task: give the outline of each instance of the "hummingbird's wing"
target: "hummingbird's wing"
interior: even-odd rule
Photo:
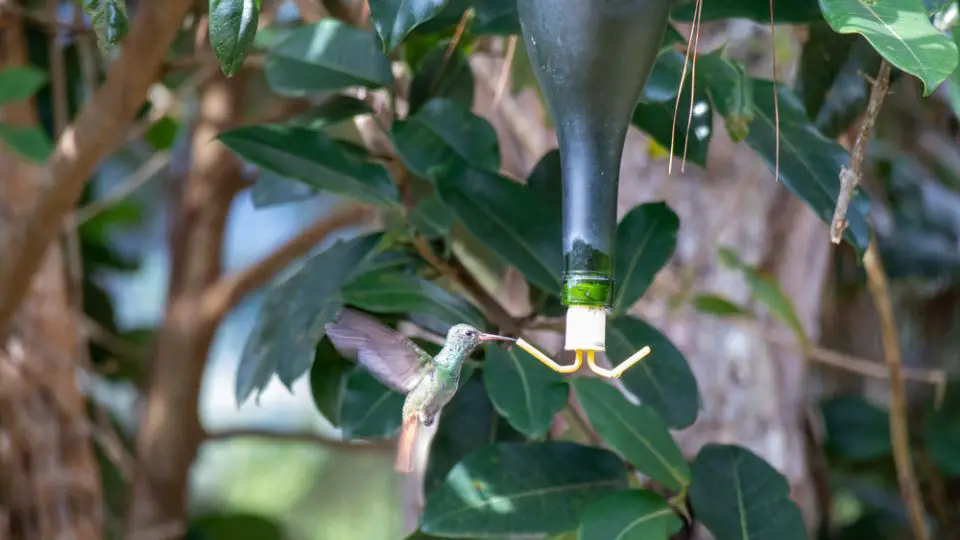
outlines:
[[[386,385],[399,392],[409,393],[423,376],[423,366],[433,358],[408,338],[390,329],[375,319],[345,308],[335,321],[326,325],[326,334],[335,346],[342,354],[355,357],[357,361]]]

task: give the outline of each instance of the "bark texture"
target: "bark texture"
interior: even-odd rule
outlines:
[[[78,386],[78,375],[81,347],[78,322],[69,302],[63,258],[59,245],[52,243],[43,253],[38,271],[25,281],[21,304],[14,312],[0,348],[0,538],[32,540],[74,539],[81,540],[99,540],[103,538],[103,519],[99,470],[93,452],[83,397]],[[42,168],[24,161],[0,143],[0,209],[20,209],[28,207],[36,198],[42,182]],[[25,64],[26,52],[19,18],[0,15],[0,69]],[[0,109],[0,121],[20,126],[35,125],[37,121],[33,102],[22,102]],[[4,245],[4,259],[10,256]]]

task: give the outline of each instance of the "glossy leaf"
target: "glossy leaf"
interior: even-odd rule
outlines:
[[[672,437],[666,425],[650,406],[630,404],[620,391],[607,381],[594,377],[581,377],[569,381],[580,403],[596,431],[608,446],[632,464],[641,472],[663,486],[676,491],[682,489],[690,483],[690,471],[681,451]]]
[[[433,282],[415,275],[388,270],[368,272],[358,277],[342,289],[343,299],[350,304],[373,313],[401,313],[414,312],[433,316],[452,325],[462,323],[467,323],[479,328],[487,327],[483,317],[476,308],[462,297],[452,294]]]
[[[888,458],[892,456],[892,446],[887,412],[867,402],[859,396],[846,394],[835,396],[822,403],[820,407],[824,424],[826,439],[825,446],[829,452],[840,459],[852,461],[868,461]]]
[[[723,317],[750,316],[750,314],[747,310],[720,296],[707,294],[700,294],[695,297],[692,302],[695,309],[699,312],[716,316]]]
[[[209,0],[209,37],[212,50],[219,62],[222,72],[228,77],[232,77],[242,65],[253,42],[258,29],[260,6],[260,0]]]
[[[701,14],[701,22],[708,22],[726,19],[733,19],[742,18],[769,25],[770,17],[770,0],[731,0],[721,2],[717,1],[711,2],[704,1]],[[816,0],[775,0],[773,4],[774,18],[777,24],[799,24],[815,22],[823,19]],[[695,0],[678,1],[671,15],[671,19],[678,22],[688,23],[693,21],[695,9]]]
[[[875,75],[882,59],[865,39],[856,35],[837,34],[824,23],[810,27],[811,37],[805,45],[798,75],[797,92],[803,101],[806,113],[817,129],[827,137],[836,137],[849,128],[851,124],[865,112],[869,99],[871,84],[863,74]]]
[[[668,262],[675,250],[680,223],[679,218],[665,202],[643,204],[634,208],[624,216],[617,228],[615,274],[616,291],[614,301],[614,313],[624,313],[647,291],[655,276]]]
[[[527,188],[500,175],[464,166],[459,166],[437,180],[438,193],[445,204],[468,230],[505,261],[513,265],[533,284],[551,293],[559,293],[562,264],[559,213]]]
[[[436,98],[429,101],[408,119],[394,122],[390,130],[398,154],[411,171],[423,178],[434,179],[448,171],[460,159],[476,168],[499,171],[500,157],[497,135],[493,127],[484,119],[471,113],[469,109],[450,99]]]
[[[25,100],[31,97],[49,82],[49,78],[46,72],[34,66],[16,66],[0,69],[0,106]]]
[[[381,240],[381,234],[371,234],[340,242],[325,250],[310,256],[274,280],[266,289],[264,301],[241,355],[237,375],[235,393],[238,403],[242,403],[255,391],[262,392],[275,373],[288,388],[301,375],[307,371],[312,363],[317,345],[325,333],[324,325],[332,320],[341,307],[339,292],[342,285],[362,267],[362,263],[374,252]]]
[[[721,263],[727,268],[739,271],[745,279],[750,289],[752,297],[762,305],[775,317],[782,323],[790,327],[801,342],[806,342],[807,338],[803,326],[794,309],[792,301],[785,294],[775,279],[742,262],[734,251],[727,248],[721,248],[718,252],[718,257]]]
[[[640,490],[631,490],[611,494],[592,504],[583,515],[576,540],[668,540],[682,528],[683,522],[663,497],[650,491]]]
[[[696,420],[701,402],[697,382],[683,354],[658,330],[641,320],[626,315],[608,321],[607,332],[607,354],[614,366],[647,345],[651,346],[651,354],[620,377],[626,388],[644,404],[654,409],[670,427],[680,429],[690,426]]]
[[[350,197],[372,204],[387,206],[398,204],[398,195],[396,187],[384,166],[365,161],[350,153],[340,144],[322,132],[298,126],[270,125],[251,125],[220,133],[219,140],[244,159],[284,177],[298,180],[312,187]]]
[[[398,433],[402,420],[402,408],[405,397],[380,383],[375,377],[360,367],[354,369],[347,377],[340,414],[340,426],[344,439],[380,439],[392,437]]]
[[[415,115],[426,102],[434,98],[444,98],[452,100],[469,110],[473,107],[475,85],[472,70],[466,55],[461,46],[456,46],[447,58],[449,42],[445,40],[436,44],[432,50],[426,54],[417,66],[410,86],[409,107],[409,115]]]
[[[391,51],[396,48],[413,29],[441,12],[449,0],[370,0],[369,5],[370,13],[377,31],[383,43],[386,50]]]
[[[689,493],[689,500],[698,519],[718,540],[764,540],[774,538],[778,540],[804,540],[808,538],[804,521],[800,510],[789,497],[789,486],[785,478],[758,456],[740,446],[709,444],[702,448],[692,465],[693,480]]]
[[[421,520],[421,530],[429,535],[463,537],[544,536],[575,528],[584,509],[600,497],[626,488],[626,470],[621,460],[608,451],[565,442],[539,443],[502,443],[479,450],[469,455],[452,468],[443,483],[428,496]]]
[[[885,0],[881,2],[867,2],[860,0],[819,0],[825,19],[834,31],[845,34],[856,33],[864,36],[877,51],[894,66],[914,75],[922,81],[924,86],[924,96],[929,96],[958,66],[958,47],[952,40],[933,26],[922,0]]]
[[[54,144],[44,130],[39,126],[17,126],[0,123],[0,141],[11,150],[28,161],[40,164],[44,163],[53,152]]]
[[[393,81],[390,62],[382,52],[373,33],[351,27],[333,18],[327,18],[317,23],[301,27],[293,31],[267,55],[264,71],[268,84],[273,91],[286,96],[302,96],[306,94],[325,91],[333,91],[355,86],[377,88],[390,85]]]
[[[805,202],[825,224],[831,222],[840,188],[839,175],[841,168],[849,164],[849,154],[836,142],[826,139],[810,124],[798,99],[788,88],[781,85],[778,89],[780,125],[780,181],[796,196]],[[745,141],[764,161],[770,170],[774,170],[776,162],[775,111],[773,95],[774,86],[771,82],[754,79],[750,81],[755,116],[749,127]],[[698,74],[702,68],[714,104],[725,114],[719,103],[731,102],[730,92],[736,91],[736,82],[728,66],[716,55],[705,55],[699,59]],[[861,254],[866,248],[869,236],[868,214],[870,203],[864,191],[856,191],[847,213],[848,227],[843,237]]]
[[[424,482],[424,492],[429,495],[436,487],[442,483],[453,466],[466,456],[473,452],[499,441],[524,441],[523,435],[513,429],[507,421],[496,412],[489,398],[480,373],[474,371],[468,375],[465,371],[461,378],[460,389],[444,408],[438,424],[437,430],[430,447],[430,456]]]
[[[494,345],[486,348],[484,371],[484,381],[491,400],[499,413],[505,417],[513,427],[528,437],[535,439],[543,437],[547,432],[555,415],[567,405],[568,391],[561,375],[550,369],[518,347],[506,348]]]

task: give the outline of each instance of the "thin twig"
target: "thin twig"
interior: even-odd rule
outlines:
[[[201,302],[205,314],[209,316],[220,316],[234,307],[249,293],[267,283],[269,279],[289,264],[306,253],[329,234],[337,230],[369,221],[374,216],[374,211],[368,207],[356,203],[339,209],[331,215],[324,216],[314,222],[263,259],[232,274],[222,277],[207,289]]]
[[[226,429],[206,432],[205,442],[218,442],[231,441],[242,438],[251,439],[264,439],[269,441],[312,444],[352,451],[392,451],[395,445],[391,439],[361,443],[346,441],[335,439],[310,432],[296,432],[268,429],[246,428]]]
[[[70,229],[75,229],[98,215],[111,206],[121,201],[142,187],[157,175],[171,160],[171,152],[156,152],[146,161],[125,181],[117,186],[103,197],[85,206],[78,209],[66,219],[65,228]]]
[[[913,466],[909,435],[907,408],[898,329],[895,320],[887,279],[878,251],[876,240],[872,239],[863,259],[869,288],[880,320],[884,354],[889,372],[891,389],[890,402],[890,424],[894,458],[900,490],[908,511],[915,540],[928,540],[929,536],[925,521],[926,515]]]
[[[830,230],[831,240],[834,244],[839,244],[842,240],[847,224],[846,216],[855,191],[858,186],[862,176],[862,165],[866,152],[866,147],[885,97],[888,91],[891,66],[886,60],[882,60],[877,76],[873,81],[870,98],[864,118],[860,125],[858,133],[851,156],[850,168],[842,167],[840,173],[840,189]]]
[[[490,108],[491,112],[496,111],[508,84],[517,46],[518,39],[516,35],[512,35],[509,39],[505,56],[499,77],[495,93]]]

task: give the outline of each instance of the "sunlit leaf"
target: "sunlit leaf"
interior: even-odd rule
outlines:
[[[219,62],[222,72],[228,77],[232,77],[241,67],[254,40],[258,26],[261,0],[209,0],[209,38],[212,50]]]
[[[499,443],[470,454],[451,469],[444,482],[429,495],[421,519],[421,530],[429,535],[463,537],[501,537],[515,535],[541,536],[557,533],[575,528],[583,511],[593,502],[603,496],[626,487],[626,470],[621,460],[608,451],[566,442],[553,441],[538,443]]]
[[[833,30],[840,33],[857,33],[863,35],[880,54],[893,65],[919,78],[924,84],[924,96],[929,96],[948,77],[953,73],[958,64],[958,47],[952,40],[933,26],[922,0],[892,0],[874,1],[852,0],[819,0],[825,19]]]

